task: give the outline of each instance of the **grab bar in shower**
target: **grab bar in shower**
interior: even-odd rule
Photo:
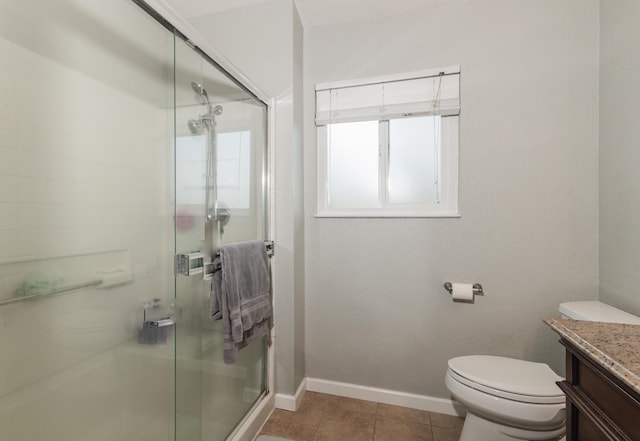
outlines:
[[[5,300],[0,300],[0,306],[20,302],[45,298],[85,288],[94,287],[98,289],[106,289],[121,285],[131,283],[134,279],[134,275],[132,270],[128,268],[123,268],[111,269],[105,270],[98,270],[101,274],[101,278],[59,287],[53,286],[46,291],[35,294],[29,293],[26,295],[21,295],[18,293],[24,289],[18,288],[16,296]],[[24,281],[23,285],[28,283]]]
[[[72,291],[89,287],[98,286],[103,283],[103,279],[98,279],[90,281],[51,289],[51,290],[43,294],[38,294],[22,296],[12,298],[0,301],[0,306],[15,303],[36,299],[45,298]]]

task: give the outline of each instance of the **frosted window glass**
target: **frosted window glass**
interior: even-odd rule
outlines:
[[[389,120],[389,163],[388,196],[390,204],[432,204],[438,202],[438,182],[440,166],[440,116],[423,117]]]
[[[218,201],[224,206],[230,208],[246,209],[250,208],[251,181],[251,132],[247,131],[240,132],[217,133],[217,179]]]
[[[218,201],[226,208],[250,209],[251,183],[251,131],[242,131],[242,132],[217,133],[217,181]],[[176,186],[179,200],[186,204],[202,204],[204,200],[204,186],[206,163],[206,137],[202,135],[177,137],[176,160],[176,167],[178,171]]]
[[[200,205],[204,203],[204,184],[206,164],[206,138],[203,134],[196,136],[185,136],[176,138],[176,148],[175,152],[176,158],[176,198],[183,204]]]
[[[378,121],[360,122],[328,125],[328,206],[334,208],[370,208],[378,206],[378,159],[379,153],[378,130]]]

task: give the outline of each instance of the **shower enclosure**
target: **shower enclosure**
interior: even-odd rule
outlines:
[[[221,243],[268,238],[266,174],[267,105],[215,63],[168,21],[139,0],[31,0],[27,2],[0,0],[0,185],[0,440],[31,441],[221,441],[236,436],[238,426],[267,395],[267,342],[258,340],[242,350],[236,364],[223,364],[221,323],[209,320],[210,259]]]

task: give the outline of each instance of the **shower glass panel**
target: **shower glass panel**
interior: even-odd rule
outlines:
[[[175,85],[176,95],[176,254],[196,254],[194,262],[201,258],[206,264],[223,243],[266,238],[265,195],[266,105],[248,93],[205,56],[177,36]],[[176,331],[176,439],[225,440],[266,391],[266,341],[257,341],[242,350],[236,364],[224,365],[222,354],[222,325],[209,319],[211,282],[198,271],[191,275],[176,276],[176,304],[178,309]]]
[[[175,51],[176,62],[175,83],[176,107],[176,137],[175,160],[176,187],[175,192],[175,252],[191,254],[204,248],[205,218],[204,178],[206,171],[204,141],[204,135],[191,136],[188,125],[189,121],[198,118],[200,97],[196,96],[190,85],[191,82],[202,83],[202,58],[181,40],[176,40]],[[202,336],[202,323],[205,318],[200,309],[204,303],[205,287],[206,283],[201,272],[189,277],[175,277],[176,295],[176,380],[176,440],[202,440],[202,373],[201,358]]]
[[[168,317],[174,297],[173,244],[173,35],[129,0],[32,0],[19,2],[0,0],[0,259],[0,439],[20,441],[71,441],[174,440],[174,345],[169,320],[161,333],[145,343],[143,321]]]
[[[255,342],[242,350],[236,365],[223,364],[221,325],[208,318],[210,283],[202,274],[186,276],[176,275],[175,255],[201,253],[205,261],[224,243],[266,238],[265,189],[266,105],[255,98],[164,21],[144,11],[148,8],[138,0],[0,0],[0,179],[0,440],[31,441],[225,441],[265,393],[266,341]]]
[[[215,130],[211,132],[215,137],[215,142],[209,144],[216,150],[214,197],[217,220],[214,239],[214,245],[249,240],[266,240],[265,192],[266,152],[266,105],[254,98],[224,75],[210,63],[205,62],[203,66],[204,85],[210,93],[210,99],[224,110],[216,119]],[[229,366],[222,363],[222,323],[206,320],[202,329],[203,385],[203,440],[224,440],[258,400],[266,390],[266,340],[255,341],[240,351],[237,363]],[[209,298],[202,309],[206,314],[209,310]]]

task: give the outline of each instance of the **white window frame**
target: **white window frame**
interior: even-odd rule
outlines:
[[[325,120],[317,125],[317,192],[316,217],[378,217],[382,218],[401,217],[460,217],[458,205],[458,170],[459,118],[458,113],[441,117],[441,139],[439,185],[439,203],[414,205],[408,204],[392,204],[388,203],[387,187],[389,167],[388,120],[393,118],[368,118],[379,121],[379,161],[378,165],[379,185],[378,198],[381,203],[379,207],[341,209],[328,206],[329,198],[328,143],[328,127]],[[352,85],[357,85],[382,79],[378,78],[337,83],[343,88],[345,84]],[[427,73],[433,75],[433,71],[424,71],[417,73],[407,74],[403,76],[392,76],[393,80],[402,79],[412,75]],[[327,89],[328,85],[317,85],[316,90],[320,87]],[[446,69],[456,69],[459,74],[459,66]]]

